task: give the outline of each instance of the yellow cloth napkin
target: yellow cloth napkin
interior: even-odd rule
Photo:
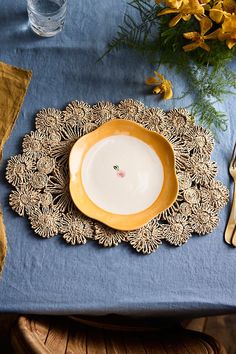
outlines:
[[[7,64],[0,62],[0,161],[2,158],[2,153],[3,147],[11,132],[13,128],[18,115],[22,104],[30,81],[31,80],[32,72],[17,68]],[[4,224],[3,221],[3,214],[0,208],[0,274],[2,270],[7,250],[7,242]]]

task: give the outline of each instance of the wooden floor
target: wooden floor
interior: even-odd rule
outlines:
[[[216,339],[223,344],[228,354],[236,354],[236,314],[234,315],[221,316],[213,317],[206,317],[202,318],[194,319],[190,321],[184,321],[183,324],[186,328],[206,333],[212,336]],[[14,353],[13,352],[10,345],[10,331],[13,324],[17,317],[16,315],[8,315],[0,314],[0,343],[1,353],[8,354]]]

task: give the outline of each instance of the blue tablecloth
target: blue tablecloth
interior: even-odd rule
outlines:
[[[145,87],[144,80],[153,70],[142,57],[126,49],[108,56],[101,62],[95,63],[104,51],[108,42],[116,32],[126,10],[126,0],[82,1],[69,0],[66,25],[62,33],[53,38],[45,39],[35,36],[28,27],[25,1],[1,0],[0,21],[0,59],[10,64],[33,70],[33,77],[22,110],[13,132],[4,149],[4,158],[0,172],[0,201],[3,207],[9,250],[3,275],[0,281],[0,311],[17,311],[27,313],[57,313],[100,314],[115,313],[120,314],[153,315],[200,314],[232,311],[236,309],[236,251],[224,243],[223,234],[229,210],[229,206],[220,212],[220,223],[215,232],[205,237],[194,237],[184,246],[177,248],[163,244],[157,252],[147,256],[139,255],[126,244],[110,249],[99,247],[96,242],[89,242],[84,246],[73,247],[66,245],[58,236],[47,241],[35,236],[26,219],[15,215],[8,204],[8,196],[10,188],[4,177],[7,158],[20,152],[22,137],[33,128],[35,113],[43,107],[54,107],[62,109],[73,99],[84,100],[92,104],[100,100],[108,100],[115,103],[125,98],[137,99],[150,106],[159,106],[165,109],[187,103],[176,101],[164,102],[149,94],[149,88]],[[219,135],[220,143],[216,145],[213,157],[217,162],[219,167],[218,178],[228,186],[232,187],[227,170],[233,144],[236,139],[235,97],[231,96],[226,98],[221,108],[229,114],[229,127],[227,132]],[[182,90],[182,81],[172,72],[168,72],[174,84],[176,95]]]

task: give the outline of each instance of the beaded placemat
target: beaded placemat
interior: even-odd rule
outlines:
[[[185,109],[173,109],[167,113],[157,108],[146,108],[143,103],[130,99],[126,99],[115,105],[109,102],[99,102],[95,105],[91,106],[85,102],[73,101],[62,111],[53,108],[43,109],[36,115],[35,123],[36,129],[25,136],[22,145],[22,153],[11,158],[8,162],[6,173],[7,181],[16,188],[10,193],[9,200],[11,208],[21,216],[27,216],[35,233],[41,237],[48,238],[61,234],[64,240],[70,244],[85,244],[88,239],[94,239],[104,246],[115,246],[124,241],[129,243],[139,252],[148,254],[156,250],[164,240],[176,246],[186,243],[193,233],[204,235],[211,232],[216,228],[219,221],[218,212],[227,203],[229,195],[228,189],[220,182],[215,179],[217,171],[216,163],[210,159],[214,144],[214,140],[212,134],[201,126],[195,125],[191,116]],[[165,136],[172,145],[175,155],[177,176],[179,183],[179,193],[176,201],[171,207],[140,229],[129,232],[116,231],[98,222],[88,218],[76,209],[71,199],[69,191],[68,159],[71,148],[78,138],[92,131],[105,122],[113,118],[128,119],[141,124],[146,128],[157,132]]]

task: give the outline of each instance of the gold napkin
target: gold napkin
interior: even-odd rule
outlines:
[[[32,72],[11,66],[0,61],[0,161],[2,158],[2,153],[3,147],[11,132],[13,128],[21,107],[30,81],[31,80]],[[0,273],[2,271],[7,250],[7,242],[4,224],[3,221],[3,214],[0,208]]]

